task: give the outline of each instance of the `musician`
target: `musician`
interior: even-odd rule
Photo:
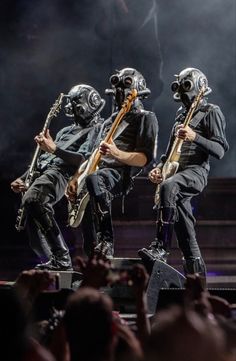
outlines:
[[[92,133],[96,139],[96,133],[100,127],[101,120],[100,113],[104,106],[105,102],[94,88],[85,84],[80,84],[71,88],[67,96],[67,103],[65,106],[65,115],[73,119],[72,124],[60,130],[57,134],[54,142],[50,135],[48,129],[45,134],[41,133],[34,138],[36,142],[44,152],[38,159],[37,168],[35,172],[36,178],[27,190],[24,180],[26,179],[27,173],[11,183],[12,190],[17,193],[21,192],[25,192],[22,200],[22,204],[27,213],[27,228],[30,239],[30,245],[37,255],[42,259],[46,257],[49,261],[37,265],[36,268],[40,269],[57,270],[72,270],[72,263],[68,247],[59,228],[54,216],[53,206],[63,197],[69,179],[84,160],[87,151],[84,145]]]
[[[205,265],[197,242],[194,226],[195,222],[191,205],[191,199],[202,191],[207,184],[207,180],[210,168],[210,155],[220,160],[229,147],[225,135],[225,118],[218,106],[207,102],[206,96],[211,92],[206,76],[198,69],[192,68],[186,68],[180,72],[176,79],[172,84],[171,88],[174,93],[173,97],[175,101],[182,102],[182,105],[177,113],[167,149],[165,154],[161,156],[161,162],[149,174],[149,178],[152,182],[160,185],[156,237],[147,250],[146,248],[139,251],[140,257],[144,260],[150,260],[159,259],[166,262],[171,245],[172,231],[175,230],[176,235],[179,247],[183,255],[183,265],[185,274],[189,274],[198,273],[205,277],[206,271]],[[177,173],[168,178],[163,181],[162,176],[162,168],[171,151],[175,137],[183,140],[179,162],[179,166]],[[199,93],[203,85],[205,88],[204,94],[188,126],[183,127],[183,122],[193,101]]]
[[[90,202],[86,210],[82,224],[84,236],[84,241],[86,246],[86,240],[91,243],[91,238],[94,237],[95,248],[92,251],[108,258],[113,257],[114,252],[113,231],[111,209],[111,203],[113,198],[122,196],[128,193],[132,184],[132,173],[134,176],[135,170],[139,171],[152,160],[155,146],[157,140],[158,124],[155,114],[152,112],[144,110],[141,98],[147,96],[150,92],[146,87],[146,83],[142,74],[135,69],[131,68],[125,68],[110,76],[111,89],[106,91],[113,96],[115,111],[110,118],[106,120],[102,127],[99,140],[97,145],[102,156],[98,170],[86,177],[86,187],[90,196]],[[132,89],[137,89],[138,95],[132,106],[130,111],[126,113],[113,138],[110,143],[103,141],[117,114],[125,100]],[[69,184],[68,189],[68,196],[73,199],[73,195],[75,191],[78,174],[74,178]]]

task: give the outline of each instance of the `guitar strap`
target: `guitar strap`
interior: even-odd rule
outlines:
[[[192,128],[196,128],[197,126],[203,118],[205,114],[205,112],[199,111],[192,119],[189,124],[190,124]]]
[[[118,126],[112,138],[114,140],[120,135],[129,124],[124,120],[122,119],[121,123]],[[104,134],[104,129],[106,133],[107,130],[108,132],[110,127],[111,126],[114,119],[109,123],[109,127],[106,131],[106,125],[105,123],[104,126],[101,127],[98,137],[96,138],[99,139],[99,143],[100,142]],[[116,112],[111,115],[111,118],[115,118],[117,116],[118,112]],[[97,146],[96,144],[95,148]]]
[[[129,124],[129,123],[124,120],[122,120],[122,121],[117,128],[113,136],[113,140],[115,140],[126,128]]]
[[[194,116],[190,122],[190,125],[194,128],[198,127],[197,126],[204,117],[208,110],[209,110],[210,106],[210,104],[208,104],[208,106],[203,110],[202,111],[198,111],[196,115]]]
[[[73,137],[66,142],[65,141],[64,145],[60,146],[60,148],[64,150],[66,149],[78,139],[83,136],[87,134],[91,129],[90,127],[79,131],[79,132],[74,135],[74,137]]]

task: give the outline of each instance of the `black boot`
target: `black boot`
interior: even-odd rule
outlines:
[[[99,230],[97,233],[97,244],[94,249],[94,254],[96,254],[104,258],[110,259],[113,258],[114,251],[113,242],[113,229],[111,217],[111,206],[109,202],[103,198],[101,198],[98,203],[97,201],[95,205],[95,206],[97,218],[97,226]]]
[[[45,232],[45,237],[47,240],[51,250],[51,255],[49,261],[45,263],[38,264],[35,268],[38,269],[42,269],[56,271],[66,271],[73,270],[72,265],[71,256],[70,258],[69,250],[59,229],[55,224],[54,224],[52,228]]]
[[[96,254],[102,257],[109,259],[113,258],[114,250],[113,246],[113,242],[109,236],[108,237],[100,232],[98,234],[97,233],[98,243],[94,249],[94,254]]]
[[[202,258],[203,257],[188,257],[190,258],[183,259],[183,267],[185,275],[194,274],[200,274],[198,275],[205,279],[206,279],[206,275],[207,273],[205,264]]]
[[[157,259],[167,263],[167,259],[171,245],[171,241],[173,232],[174,225],[176,218],[176,209],[173,207],[164,207],[159,210],[156,232],[156,237],[154,241],[150,245],[148,249],[144,248],[138,251],[138,256],[145,261],[151,260],[153,261]]]
[[[63,270],[72,270],[72,264],[71,259],[69,254],[69,250],[66,244],[58,226],[53,216],[53,212],[48,209],[45,204],[42,204],[38,198],[27,202],[26,204],[28,213],[30,214],[36,224],[40,229],[47,243],[50,253],[50,257],[48,262],[39,264],[34,268],[41,269],[45,269],[58,271]]]
[[[33,219],[29,216],[28,217],[27,223],[26,225],[26,229],[29,240],[29,242],[30,246],[35,253],[40,259],[44,261],[50,258],[51,254],[51,251],[46,239],[40,228],[37,226]]]

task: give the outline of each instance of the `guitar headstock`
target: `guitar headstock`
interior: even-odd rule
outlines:
[[[206,90],[206,87],[205,82],[201,87],[201,88],[198,95],[200,98],[203,97]]]
[[[50,112],[50,116],[57,116],[61,109],[61,106],[63,99],[65,95],[62,93],[60,93],[58,98],[56,100],[52,107],[51,106]]]
[[[137,90],[136,89],[132,89],[126,99],[122,105],[123,110],[126,112],[128,112],[130,109],[134,100],[135,100],[138,94]]]
[[[198,94],[195,98],[191,105],[191,108],[189,109],[196,109],[196,108],[200,102],[200,101],[204,95],[206,88],[205,82],[201,87]]]

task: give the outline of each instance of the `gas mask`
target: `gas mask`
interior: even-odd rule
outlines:
[[[88,85],[83,84],[79,84],[71,88],[67,96],[67,103],[65,106],[65,114],[69,117],[74,117],[76,125],[77,123],[84,127],[88,126],[92,119],[100,113],[104,106],[106,102],[101,97],[99,93],[92,87]]]
[[[141,73],[136,70],[132,68],[125,68],[110,76],[110,82],[112,89],[107,89],[106,92],[108,94],[113,94],[116,105],[120,108],[127,97],[131,89],[136,89],[138,92],[138,96],[143,98],[150,94],[150,90],[146,86],[146,82],[144,78]]]
[[[190,107],[194,99],[198,94],[204,84],[205,88],[204,97],[213,91],[208,86],[208,81],[206,77],[199,69],[193,68],[186,68],[179,73],[176,77],[177,79],[171,85],[171,89],[174,93],[173,97],[175,101],[180,101],[184,104],[186,108]]]

